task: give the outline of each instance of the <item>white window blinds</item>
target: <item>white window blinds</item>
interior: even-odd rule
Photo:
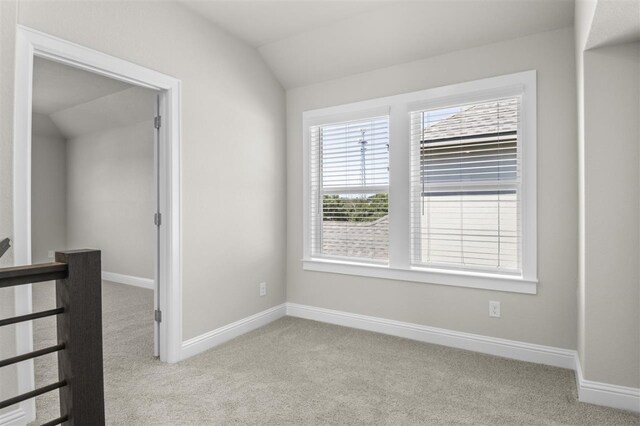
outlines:
[[[310,127],[311,217],[311,253],[315,257],[344,258],[375,262],[388,262],[389,245],[388,193],[389,179],[389,120],[387,116]]]
[[[519,132],[520,96],[457,106],[410,112],[412,151],[411,182],[411,212],[412,264],[418,266],[497,271],[518,273],[521,269],[521,239],[520,206],[521,185]]]

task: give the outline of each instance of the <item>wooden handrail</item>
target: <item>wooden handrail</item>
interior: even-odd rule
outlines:
[[[0,288],[8,287],[25,284],[62,279],[66,278],[68,274],[68,266],[66,263],[54,262],[48,263],[10,267],[4,268],[0,268]]]
[[[45,424],[49,425],[64,424],[69,426],[84,425],[105,425],[103,374],[102,334],[101,266],[100,250],[75,250],[55,253],[56,262],[42,264],[19,266],[0,269],[0,288],[47,281],[56,280],[56,308],[40,312],[26,314],[0,320],[0,327],[50,316],[57,315],[57,345],[18,355],[8,359],[0,360],[0,368],[47,354],[57,352],[59,381],[5,400],[0,402],[1,409],[59,388],[61,417]]]

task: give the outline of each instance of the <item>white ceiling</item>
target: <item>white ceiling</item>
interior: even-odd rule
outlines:
[[[256,47],[283,86],[288,89],[459,50],[573,25],[574,0],[385,0],[337,1],[333,0],[275,1],[270,0],[254,1],[217,0],[213,1],[185,2],[187,6],[226,31]]]
[[[82,135],[130,125],[147,120],[152,120],[155,114],[156,92],[135,86],[65,65],[36,57],[34,63],[33,96],[33,133],[41,135],[58,135],[67,139]]]
[[[252,46],[257,47],[286,38],[309,30],[318,28],[355,15],[382,7],[391,2],[391,0],[373,1],[356,1],[350,0],[336,1],[332,0],[328,1],[254,0],[243,1],[231,0],[195,1],[185,0],[184,4],[204,17]]]
[[[636,0],[598,0],[591,25],[586,47],[587,49],[621,43],[640,41],[640,1]]]
[[[114,93],[50,114],[50,118],[66,139],[74,138],[79,136],[128,126],[145,121],[150,121],[150,127],[155,114],[156,96],[154,91],[139,87],[130,87],[130,88]]]
[[[129,84],[48,60],[35,57],[34,62],[33,87],[33,112],[46,115],[120,91],[133,87]]]

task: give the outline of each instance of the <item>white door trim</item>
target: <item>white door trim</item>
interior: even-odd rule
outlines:
[[[14,253],[16,265],[31,263],[31,130],[33,58],[37,56],[139,86],[157,90],[161,93],[161,112],[162,116],[161,141],[160,202],[162,217],[160,237],[160,281],[162,320],[160,327],[160,360],[167,362],[176,362],[180,359],[182,339],[181,226],[180,142],[181,132],[181,83],[178,79],[144,67],[68,41],[19,25],[17,29],[16,45],[13,194],[14,212]],[[16,287],[15,300],[16,314],[31,312],[31,285]],[[26,361],[19,364],[19,392],[25,392],[33,389],[33,361]],[[17,345],[20,352],[32,350],[32,327],[29,321],[17,329]],[[30,420],[35,413],[33,399],[21,406]]]

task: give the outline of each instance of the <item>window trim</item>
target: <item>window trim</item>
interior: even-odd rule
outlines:
[[[537,248],[536,125],[536,70],[522,72],[397,95],[308,111],[303,112],[303,261],[303,270],[363,276],[398,280],[531,294],[537,294]],[[410,156],[409,113],[414,110],[440,107],[456,103],[468,103],[514,95],[522,95],[521,114],[521,201],[522,274],[492,273],[411,266],[410,254]],[[309,128],[315,125],[348,119],[378,115],[385,110],[389,115],[390,152],[389,193],[389,263],[384,265],[316,258],[311,257],[310,175]]]

